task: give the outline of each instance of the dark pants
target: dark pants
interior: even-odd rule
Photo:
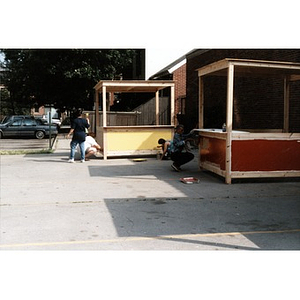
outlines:
[[[191,161],[192,159],[193,161],[194,155],[192,153],[188,152],[174,152],[176,153],[171,153],[171,158],[174,162],[174,165],[178,167]]]

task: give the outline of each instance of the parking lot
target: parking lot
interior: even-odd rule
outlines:
[[[299,179],[253,181],[249,180],[229,185],[224,184],[223,180],[207,172],[199,171],[197,164],[197,157],[179,173],[172,171],[170,167],[170,161],[160,161],[152,157],[143,162],[134,162],[131,158],[112,159],[105,161],[99,158],[83,163],[68,164],[69,141],[60,135],[53,154],[2,155],[1,160],[1,236],[0,249],[20,249],[99,250],[103,249],[117,250],[142,249],[149,250],[300,250],[300,183]],[[47,140],[36,140],[22,140],[23,146],[29,143],[31,147],[42,148],[47,146]],[[192,176],[200,179],[200,183],[191,185],[180,182],[180,177]],[[4,142],[18,141],[9,139]],[[22,147],[21,144],[12,148]]]
[[[135,277],[135,284],[142,287],[158,280],[169,286],[184,284],[189,287],[179,298],[192,298],[188,296],[201,294],[201,286],[205,285],[210,296],[216,284],[221,287],[218,298],[225,293],[233,299],[241,299],[240,291],[237,296],[236,283],[248,293],[242,299],[252,299],[263,291],[273,299],[295,298],[297,276],[293,275],[293,270],[299,269],[300,231],[300,179],[266,180],[249,180],[226,185],[222,179],[208,172],[200,171],[197,165],[197,157],[183,168],[181,174],[171,170],[170,161],[160,161],[153,157],[141,162],[135,162],[129,158],[103,160],[98,158],[84,163],[77,161],[73,164],[67,163],[69,152],[69,140],[60,135],[52,154],[1,155],[0,241],[1,263],[5,270],[2,282],[24,282],[29,270],[33,270],[33,274],[29,273],[44,288],[54,277],[59,287],[65,283],[64,270],[68,270],[67,277],[78,284],[79,273],[86,278],[97,281],[112,283],[118,278],[123,289],[132,285],[131,276]],[[17,143],[13,148],[46,148],[47,140],[10,140],[1,140],[2,148]],[[198,184],[183,184],[179,177],[193,176],[201,180]],[[163,289],[165,298],[174,298],[179,293]],[[270,289],[269,285],[279,281],[281,289]],[[112,290],[99,287],[101,293],[115,294]],[[13,300],[16,291],[7,288],[8,294]],[[146,299],[159,298],[154,291]],[[234,253],[234,255],[210,255],[216,253]],[[234,280],[234,288],[229,292],[228,288]],[[145,273],[153,275],[145,277],[136,275]],[[50,293],[48,299],[54,299],[54,294]],[[246,290],[251,280],[251,290]],[[24,254],[33,252],[33,257]],[[78,296],[73,289],[71,295]],[[8,253],[16,254],[7,258]],[[66,256],[62,251],[68,250]],[[245,256],[245,252],[253,254]],[[266,252],[261,250],[274,250]]]
[[[15,139],[17,138],[5,138],[0,140],[0,150],[4,151],[9,150],[42,150],[49,149],[50,141],[49,143],[49,138],[45,138],[40,140],[39,139],[29,138]],[[55,138],[56,137],[52,137],[51,140],[51,145],[53,145]]]

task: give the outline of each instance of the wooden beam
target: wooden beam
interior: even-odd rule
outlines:
[[[106,88],[104,85],[102,88],[102,104],[103,118],[103,122],[102,126],[105,127],[107,126],[107,107],[106,103],[107,105],[106,92]]]
[[[290,101],[289,97],[290,93],[290,85],[289,76],[286,76],[284,80],[284,117],[283,132],[289,132],[289,106]]]
[[[99,127],[100,125],[99,109],[99,92],[100,91],[96,90],[95,105],[95,117],[96,129],[98,125]]]
[[[172,86],[171,87],[171,100],[170,98],[171,106],[171,120],[170,125],[174,126],[175,124],[175,89],[174,85]]]
[[[200,129],[203,128],[204,128],[204,87],[203,76],[199,77],[199,113],[198,111],[199,117],[198,116],[199,121],[199,125],[198,123]]]
[[[159,125],[159,91],[157,90],[155,94],[155,104],[156,120],[156,125]]]
[[[225,182],[228,184],[232,183],[231,182],[231,160],[232,138],[232,132],[233,110],[233,102],[234,80],[234,66],[233,64],[229,64],[228,72],[227,85],[227,102],[226,123],[226,128],[227,132],[226,141],[226,160],[225,167],[226,165]]]
[[[107,143],[107,139],[106,135],[107,135],[105,128],[107,125],[107,116],[106,105],[107,101],[106,96],[106,86],[102,86],[102,115],[103,139],[103,159],[106,160],[107,160],[107,151],[108,147]]]
[[[197,70],[198,71],[198,75],[199,77],[208,74],[219,71],[228,67],[228,62],[225,58],[224,60],[219,61],[205,66]]]

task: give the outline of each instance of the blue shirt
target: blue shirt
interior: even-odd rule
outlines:
[[[72,140],[83,141],[85,141],[86,135],[86,131],[84,130],[90,127],[86,119],[80,118],[76,118],[72,123],[71,128],[74,129]]]

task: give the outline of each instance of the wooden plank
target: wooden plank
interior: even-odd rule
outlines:
[[[171,100],[170,98],[171,104],[171,123],[170,121],[171,125],[173,125],[174,127],[175,123],[175,86],[171,86]]]
[[[96,128],[97,130],[97,126],[100,126],[100,122],[99,109],[99,91],[96,90],[95,108],[95,116]]]
[[[227,60],[225,58],[224,60],[218,61],[198,69],[197,69],[199,77],[216,72],[221,70],[224,69],[228,68],[229,65]]]
[[[199,128],[203,128],[204,126],[204,87],[203,76],[199,77],[199,113]]]
[[[289,116],[290,98],[289,100],[290,92],[290,85],[289,76],[286,76],[284,80],[284,124],[283,126],[284,132],[289,132]]]
[[[231,145],[232,131],[233,109],[233,101],[234,79],[234,65],[230,63],[228,70],[227,92],[227,102],[226,123],[227,134],[226,143],[226,171],[225,180],[227,184],[231,184]]]
[[[155,107],[156,123],[154,124],[159,125],[159,91],[156,91],[155,96]]]
[[[300,133],[285,133],[267,132],[263,132],[259,133],[233,133],[232,135],[232,139],[235,140],[299,140],[300,142]]]
[[[103,127],[106,127],[107,125],[107,107],[106,102],[107,104],[106,93],[106,88],[107,87],[103,86],[102,91],[102,105],[103,117],[102,115],[103,119]]]
[[[266,178],[285,177],[300,177],[300,172],[298,171],[292,171],[288,170],[286,171],[270,171],[266,172],[262,171],[256,172],[232,172],[232,178]]]

